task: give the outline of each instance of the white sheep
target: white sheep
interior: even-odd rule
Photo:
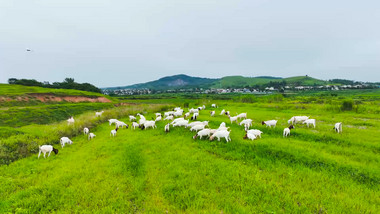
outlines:
[[[219,128],[224,127],[226,127],[226,123],[224,122],[222,122],[219,127]]]
[[[295,128],[293,127],[295,126],[291,125],[290,126],[284,129],[283,133],[283,137],[286,137],[290,135],[290,130]]]
[[[263,132],[257,129],[253,129],[249,130],[246,130],[246,137],[245,135],[244,138],[245,139],[249,136],[247,136],[248,134],[252,134],[256,136],[256,138],[259,137],[261,138],[261,134],[263,134]]]
[[[233,117],[229,116],[231,123],[231,124],[236,121],[236,123],[238,123],[237,119],[239,118],[236,116]]]
[[[217,131],[213,134],[211,135],[209,139],[212,141],[215,137],[219,140],[217,141],[220,141],[220,138],[224,138],[226,139],[226,143],[227,142],[231,141],[230,134],[230,132],[226,130],[221,130],[223,131]]]
[[[75,121],[73,117],[71,117],[67,120],[68,124],[69,125],[74,124]]]
[[[135,116],[129,115],[129,120],[132,121],[136,121],[137,120]]]
[[[49,153],[48,156],[49,157],[52,151],[56,154],[58,154],[58,149],[55,149],[53,146],[49,145],[41,145],[43,146],[39,146],[39,149],[38,160],[42,151],[43,155],[44,153],[44,158],[46,158],[45,156],[47,152]]]
[[[139,120],[139,125],[141,125],[145,123],[146,121],[145,117],[140,119]]]
[[[140,126],[139,125],[137,122],[132,122],[132,126],[135,131],[135,128]]]
[[[179,110],[173,113],[175,114],[172,114],[176,117],[182,116],[183,112],[183,110]]]
[[[316,120],[314,119],[309,119],[305,120],[302,124],[306,124],[309,129],[309,126],[310,124],[313,125],[314,129],[316,126]]]
[[[170,124],[168,124],[170,123],[166,124],[164,128],[165,132],[169,132],[170,130]]]
[[[246,136],[245,134],[244,139],[247,139],[254,140],[258,137],[254,134],[252,133],[246,133]]]
[[[156,117],[161,117],[162,116],[161,113],[155,113]]]
[[[292,123],[290,124],[294,125],[298,123],[301,123],[310,118],[307,116],[293,116],[292,118],[288,120],[288,124]]]
[[[173,124],[173,127],[179,126],[183,126],[186,127],[188,125],[189,121],[190,120],[179,120],[181,121],[177,121],[177,122]]]
[[[182,118],[177,118],[173,120],[170,124],[174,124],[180,121],[184,121],[186,119]]]
[[[169,111],[164,113],[164,117],[166,117],[170,116],[174,114],[174,111]]]
[[[191,120],[196,120],[199,115],[199,113],[193,113],[193,117],[192,115]]]
[[[225,114],[225,115],[230,116],[230,111],[226,111]]]
[[[104,112],[105,111],[100,111],[102,112],[95,112],[95,116],[97,117],[101,117]]]
[[[160,117],[159,115],[158,117],[156,117],[155,121],[158,122],[156,121],[161,121],[162,119],[161,115]]]
[[[190,131],[197,131],[201,130],[205,128],[205,125],[203,124],[199,124],[197,125],[196,125],[190,128]]]
[[[213,108],[217,108],[217,105],[215,104],[211,104],[212,109]]]
[[[190,116],[190,112],[186,112],[188,113],[185,113],[184,118],[186,118]]]
[[[243,125],[247,128],[249,128],[252,124],[252,119],[245,119],[241,121],[239,125],[242,126]]]
[[[65,145],[67,143],[71,145],[73,142],[67,137],[63,137],[60,139],[60,143],[62,147],[62,149]]]
[[[225,109],[223,109],[220,114],[221,115],[225,114],[226,110],[225,112]]]
[[[215,111],[211,111],[210,114],[211,118],[212,117],[215,115]]]
[[[193,136],[193,139],[195,139],[199,136],[201,140],[203,136],[207,136],[206,137],[211,135],[212,130],[210,129],[204,129],[199,131],[198,131],[196,135]]]
[[[194,109],[193,108],[189,109],[189,112],[192,113],[199,113],[199,110],[198,109]]]
[[[247,117],[247,113],[240,113],[242,114],[238,114],[236,117],[239,119],[243,118],[246,119]]]
[[[86,126],[83,130],[83,131],[86,136],[89,132],[89,130]]]
[[[278,120],[270,120],[268,121],[262,121],[262,125],[266,125],[266,127],[271,127],[269,128],[273,127],[276,127],[277,121]]]
[[[118,129],[117,127],[116,129],[112,130],[111,129],[110,136],[115,137],[117,133]]]
[[[175,106],[174,111],[182,110],[181,107],[176,107]]]
[[[128,128],[129,127],[126,123],[121,121],[118,121],[115,123],[117,128],[121,128],[119,127],[124,128],[122,127]]]
[[[119,121],[116,119],[109,119],[108,122],[109,120],[109,125],[113,125],[111,124],[115,123]]]
[[[139,127],[143,130],[151,127],[151,128],[155,129],[153,128],[157,128],[155,124],[155,121],[147,121],[142,125]]]
[[[174,118],[174,116],[173,115],[169,115],[171,116],[167,116],[167,117],[163,119],[166,120],[173,120]]]
[[[336,123],[333,129],[338,133],[342,133],[342,122],[337,122],[339,123]]]
[[[196,125],[201,125],[208,126],[208,121],[201,121],[203,122],[199,121],[195,121],[195,122],[190,123],[185,127],[192,127]]]
[[[89,133],[88,138],[88,140],[90,140],[94,138],[95,137],[97,136],[93,133]]]

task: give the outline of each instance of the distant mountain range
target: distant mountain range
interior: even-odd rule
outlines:
[[[296,86],[302,85],[303,86],[324,85],[331,84],[354,84],[354,81],[337,79],[328,81],[321,80],[307,76],[298,76],[286,78],[266,76],[251,77],[235,76],[227,76],[222,78],[216,79],[196,77],[192,77],[184,74],[177,75],[164,77],[154,81],[126,86],[118,87],[113,87],[103,88],[103,90],[108,89],[108,90],[127,89],[145,89],[164,90],[177,89],[200,88],[206,89],[211,88],[235,88],[254,87],[266,85],[281,84],[291,85]]]

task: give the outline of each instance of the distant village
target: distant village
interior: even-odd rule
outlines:
[[[179,89],[162,90],[140,89],[108,89],[102,90],[102,93],[108,95],[135,95],[150,94],[173,93],[190,93],[213,94],[238,93],[249,94],[268,94],[276,92],[287,92],[306,91],[310,90],[325,91],[335,91],[351,89],[368,89],[379,88],[379,85],[369,84],[361,83],[363,84],[347,85],[335,85],[313,86],[286,86],[276,87],[254,88],[230,88],[208,89],[199,88]]]

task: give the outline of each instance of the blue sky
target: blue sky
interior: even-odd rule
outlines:
[[[307,75],[325,80],[336,78],[364,81],[380,81],[380,1],[347,1],[339,0],[301,1],[289,0],[285,1],[253,0],[246,1],[228,0],[157,1],[99,0],[34,0],[0,0],[0,82],[6,82],[8,78],[32,78],[41,81],[61,81],[67,77],[72,77],[78,82],[89,82],[99,87],[127,85],[154,80],[164,76],[179,74],[215,78],[232,75],[255,76],[275,76],[286,77],[300,75]],[[33,51],[27,52],[27,47]]]

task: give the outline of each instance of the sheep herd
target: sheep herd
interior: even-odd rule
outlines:
[[[188,128],[196,133],[193,137],[193,139],[198,139],[207,138],[211,141],[216,138],[219,141],[224,138],[227,142],[231,142],[230,133],[230,127],[227,127],[225,122],[222,122],[217,129],[211,129],[209,126],[208,121],[196,121],[199,116],[200,112],[206,109],[205,105],[195,108],[191,108],[185,115],[183,108],[177,107],[170,111],[164,112],[163,117],[161,113],[155,113],[155,117],[151,120],[147,120],[144,115],[139,113],[135,116],[131,115],[129,117],[132,129],[140,128],[142,130],[157,128],[156,122],[163,121],[172,121],[164,126],[164,132],[170,132],[170,126],[175,127],[181,127]],[[244,139],[254,140],[261,137],[262,131],[255,129],[250,129],[254,120],[247,118],[247,113],[240,113],[235,116],[231,116],[229,111],[222,109],[219,115],[227,116],[229,119],[231,124],[235,122],[239,125],[244,127],[246,133],[243,138]],[[288,120],[289,127],[284,128],[283,133],[283,137],[289,137],[291,129],[294,129],[294,125],[301,123],[307,125],[308,128],[311,124],[315,129],[316,125],[316,119],[311,119],[307,116],[294,116]],[[115,137],[119,128],[127,128],[130,126],[122,121],[115,119],[109,119],[109,125],[115,124],[115,129],[110,130],[110,136]],[[38,159],[40,156],[41,152],[45,154],[49,152],[48,157],[52,151],[57,154],[59,150],[50,145],[44,145],[39,147],[39,152]],[[266,121],[262,121],[261,124],[269,128],[276,127],[277,120],[270,120]],[[73,142],[67,137],[61,137],[60,142],[62,149],[67,144],[72,144]],[[83,133],[88,136],[88,141],[97,136],[93,133],[90,133],[88,128],[84,127]],[[333,129],[338,133],[342,133],[342,123],[340,122],[335,124]],[[68,125],[73,124],[75,121],[73,117],[68,118]],[[96,117],[101,117],[103,112],[103,111],[94,113]],[[210,116],[214,117],[217,111],[213,110],[210,112]],[[217,104],[212,104],[210,108],[218,108]],[[138,116],[140,120],[136,120]]]

